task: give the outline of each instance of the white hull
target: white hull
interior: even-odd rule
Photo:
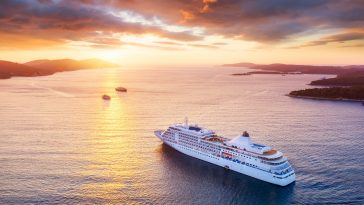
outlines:
[[[170,146],[176,150],[182,153],[201,160],[209,162],[216,165],[230,169],[239,173],[247,175],[276,185],[285,186],[295,181],[295,174],[289,176],[285,178],[281,179],[275,177],[272,173],[264,171],[241,164],[232,161],[219,157],[209,154],[177,144],[164,141],[162,137],[156,132],[157,137],[161,139],[164,143]]]

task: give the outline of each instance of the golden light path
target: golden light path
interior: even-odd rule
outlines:
[[[116,75],[107,75],[102,84],[104,92],[110,95],[112,99],[109,101],[94,101],[97,103],[90,106],[95,112],[95,118],[90,121],[90,134],[88,137],[88,144],[86,153],[90,153],[90,156],[85,156],[91,163],[85,167],[81,173],[82,177],[92,177],[91,183],[85,184],[80,187],[79,194],[86,198],[111,199],[119,199],[122,194],[120,190],[128,185],[128,181],[136,177],[135,169],[141,162],[132,156],[131,150],[139,150],[134,146],[138,146],[129,135],[132,135],[131,129],[135,126],[133,116],[133,107],[128,104],[126,97],[127,93],[123,93],[119,94],[114,91],[114,88],[120,85]]]

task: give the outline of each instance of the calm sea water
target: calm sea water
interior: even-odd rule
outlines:
[[[310,81],[323,77],[319,75],[294,75],[290,76],[270,75],[234,76],[229,74],[244,70],[239,68],[203,67],[186,68],[180,67],[131,68],[100,70],[89,70],[61,73],[52,76],[28,78],[16,78],[0,81],[0,204],[47,203],[53,204],[96,203],[151,204],[364,204],[364,107],[357,103],[302,100],[283,96],[291,90],[305,88]],[[215,130],[220,134],[230,137],[238,136],[243,130],[248,130],[254,141],[272,146],[284,152],[295,167],[297,182],[286,187],[275,186],[184,155],[162,144],[153,134],[154,130],[176,122],[183,122],[186,115],[192,121]],[[116,86],[128,87],[128,93],[119,95],[113,91]],[[101,100],[101,94],[109,94],[113,98],[109,103]]]

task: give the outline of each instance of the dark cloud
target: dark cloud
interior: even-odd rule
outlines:
[[[335,1],[323,0],[308,0],[302,1],[280,0],[260,0],[250,1],[244,0],[236,1],[220,0],[208,6],[211,11],[207,13],[202,13],[197,10],[190,10],[184,9],[183,11],[193,17],[186,19],[185,23],[189,25],[203,25],[207,27],[209,33],[223,35],[229,37],[236,37],[263,42],[275,42],[298,36],[308,31],[314,31],[318,32],[323,29],[343,29],[364,28],[364,1],[346,1],[339,0]]]
[[[226,37],[234,37],[263,42],[277,42],[302,35],[309,31],[313,31],[318,32],[323,29],[355,29],[364,27],[364,1],[360,0],[307,0],[303,1],[281,0],[216,0],[156,0],[152,1],[136,0],[128,0],[114,1],[110,0],[105,3],[114,7],[114,8],[127,9],[149,16],[157,16],[169,23],[205,27],[208,34],[213,34],[222,35]],[[100,3],[100,1],[87,1],[87,3],[92,4]]]

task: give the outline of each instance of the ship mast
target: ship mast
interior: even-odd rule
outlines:
[[[188,117],[185,117],[185,125],[187,128],[188,124]]]

